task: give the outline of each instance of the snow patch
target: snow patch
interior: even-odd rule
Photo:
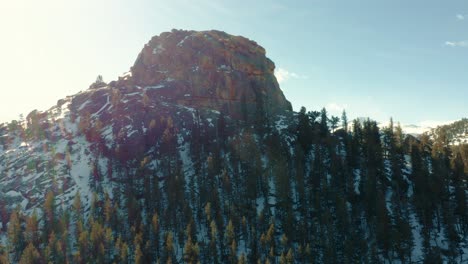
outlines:
[[[78,109],[78,111],[80,111],[84,109],[87,105],[91,103],[91,101],[89,100],[85,101]]]
[[[360,185],[361,177],[361,173],[360,169],[355,169],[354,172],[354,191],[358,196],[360,193]]]
[[[187,36],[179,42],[176,46],[178,47],[182,47],[185,42],[190,36]]]
[[[125,78],[132,77],[132,73],[133,72],[129,71],[124,73],[120,76],[118,77],[122,78]]]
[[[71,167],[70,174],[78,187],[83,198],[83,202],[88,201],[89,203],[92,199],[92,193],[89,184],[89,178],[91,174],[91,170],[90,166],[91,162],[86,154],[86,149],[89,149],[89,145],[83,137],[81,137],[77,145],[81,147],[75,151],[79,152],[75,154],[72,160],[73,162]]]
[[[16,191],[10,190],[12,191],[7,191],[9,192],[5,193],[6,196],[15,197],[22,196],[21,193],[20,193]]]
[[[159,84],[161,85],[153,86],[148,86],[144,88],[145,90],[150,89],[160,89],[165,87],[165,85]]]
[[[165,48],[161,45],[163,44],[158,44],[158,46],[154,48],[152,52],[154,55],[162,53],[164,50],[165,52]]]
[[[100,115],[100,113],[106,109],[110,104],[110,97],[111,96],[107,95],[107,100],[106,104],[103,104],[105,105],[100,108],[102,109],[100,109],[95,113],[90,117],[94,118],[99,115]]]

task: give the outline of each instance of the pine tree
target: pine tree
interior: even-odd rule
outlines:
[[[286,258],[286,263],[288,264],[292,264],[294,263],[294,259],[293,250],[290,248],[287,253]]]
[[[0,223],[2,223],[2,228],[0,228],[1,233],[2,232],[6,232],[7,231],[7,227],[6,222],[7,224],[8,220],[10,217],[7,211],[6,206],[6,201],[5,201],[2,199],[0,199]]]
[[[141,264],[145,263],[143,261],[143,252],[142,252],[139,244],[136,245],[135,254],[134,253],[135,257],[134,262],[136,264]]]
[[[26,217],[26,224],[24,238],[25,236],[25,242],[28,244],[32,243],[31,244],[36,247],[39,245],[39,240],[40,236],[39,232],[37,214],[35,209],[31,217]]]
[[[287,262],[286,257],[284,253],[285,252],[281,253],[279,263],[282,264],[287,264]]]
[[[5,264],[9,264],[8,253],[4,247],[0,243],[0,263]]]
[[[155,255],[158,256],[159,256],[160,252],[159,235],[160,229],[160,224],[159,217],[157,213],[154,213],[151,223],[151,228],[150,243],[154,249]]]
[[[283,248],[283,251],[287,251],[286,250],[288,246],[288,239],[286,235],[287,234],[283,234],[280,240],[282,248]]]
[[[21,252],[22,252],[25,245],[24,244],[24,239],[21,226],[20,219],[20,214],[18,209],[14,210],[11,214],[7,232],[8,232],[8,240],[9,246],[8,248],[13,252],[12,256],[13,258],[13,262],[15,262],[19,260]]]
[[[108,194],[106,192],[105,196],[104,211],[104,222],[106,226],[113,226],[114,214],[115,207],[113,206],[110,198]]]
[[[91,255],[99,257],[97,258],[98,262],[103,262],[103,259],[105,255],[105,248],[104,244],[105,240],[105,235],[103,226],[97,221],[93,221],[91,225],[90,240]]]
[[[89,234],[86,230],[82,232],[81,232],[78,238],[78,248],[79,256],[81,256],[83,262],[88,260],[86,258],[91,255],[91,251],[89,241]]]
[[[325,138],[328,134],[329,133],[328,124],[327,110],[324,108],[323,107],[320,113],[320,136],[323,138]]]
[[[379,246],[383,251],[388,258],[390,256],[390,252],[392,243],[391,238],[392,238],[391,233],[392,235],[390,219],[387,209],[385,198],[383,194],[379,192],[377,196],[377,200],[376,205],[377,203],[376,224],[377,228],[376,229],[376,235]]]
[[[310,263],[314,263],[313,262],[312,250],[310,245],[309,242],[306,246],[305,251],[305,256],[306,260]]]
[[[39,252],[34,246],[32,243],[29,243],[25,250],[23,252],[19,261],[19,263],[24,264],[36,264],[41,263],[43,262],[41,256]]]
[[[346,132],[348,132],[348,120],[347,115],[345,110],[343,110],[341,118],[342,124],[342,129]]]
[[[428,196],[429,192],[428,181],[428,174],[419,145],[413,144],[411,154],[412,174],[411,176],[414,183],[414,204],[421,222],[426,228],[426,230],[432,220],[432,210],[430,207],[430,199]]]
[[[129,249],[127,243],[123,243],[121,246],[120,251],[120,257],[121,263],[128,263]]]
[[[218,119],[217,126],[217,141],[220,145],[220,147],[224,149],[226,146],[227,135],[226,130],[226,126],[225,113],[222,111],[221,111]]]
[[[393,236],[393,246],[396,252],[399,259],[402,263],[408,262],[411,258],[412,249],[414,245],[413,244],[412,231],[410,223],[405,219],[399,216],[397,216],[395,220],[394,228],[395,230]]]
[[[239,258],[237,263],[240,264],[247,264],[247,259],[244,253],[243,252]]]
[[[199,248],[197,243],[192,242],[192,240],[191,236],[189,236],[185,244],[184,249],[184,259],[185,263],[195,264],[198,263],[199,259]]]
[[[225,235],[226,243],[227,245],[231,245],[235,238],[235,234],[234,227],[232,220],[231,219],[226,227]]]
[[[57,251],[55,246],[57,241],[57,238],[54,231],[52,231],[49,236],[48,241],[46,245],[47,245],[45,249],[44,257],[47,261],[48,262],[55,263],[58,261],[57,256]]]
[[[214,263],[218,263],[218,249],[217,245],[218,241],[218,231],[216,223],[213,219],[210,224],[210,238],[209,253],[211,258],[211,262]]]
[[[105,233],[105,239],[104,243],[105,247],[105,251],[104,262],[109,262],[112,260],[113,252],[114,244],[113,246],[114,238],[111,228],[106,228]]]
[[[235,239],[233,239],[232,242],[229,247],[230,251],[229,255],[230,263],[236,263],[237,261],[237,244]]]
[[[332,130],[332,132],[335,132],[335,130],[338,126],[338,124],[340,120],[340,118],[336,116],[331,116],[330,121],[330,126]]]
[[[298,119],[297,134],[298,141],[302,148],[305,153],[307,153],[310,148],[310,144],[312,143],[312,129],[309,116],[306,112],[306,108],[305,107],[301,107],[301,109],[298,115]]]
[[[172,259],[174,259],[174,243],[173,236],[172,232],[170,232],[166,234],[165,250],[166,262],[172,262]]]
[[[52,191],[48,191],[45,197],[44,206],[44,231],[43,233],[44,241],[47,241],[48,239],[49,234],[57,227],[56,222],[56,214],[55,195]]]
[[[455,213],[459,218],[459,225],[461,230],[465,236],[468,232],[468,216],[467,203],[466,190],[468,189],[467,182],[468,178],[464,171],[464,164],[460,153],[457,153],[455,158],[453,162],[453,183],[455,190]]]

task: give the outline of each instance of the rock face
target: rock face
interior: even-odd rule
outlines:
[[[233,36],[221,31],[181,31],[175,30],[171,32],[166,32],[152,38],[144,47],[131,70],[131,74],[119,80],[116,86],[126,86],[155,87],[153,96],[162,96],[168,100],[173,100],[180,104],[195,107],[204,107],[224,112],[234,118],[251,118],[260,112],[266,116],[293,109],[283,94],[274,75],[275,64],[265,56],[265,50],[255,42],[240,36]]]

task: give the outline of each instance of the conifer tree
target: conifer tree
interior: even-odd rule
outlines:
[[[53,228],[57,226],[56,223],[56,214],[55,195],[52,191],[48,191],[45,197],[44,206],[44,241],[48,241],[48,235],[55,229]]]
[[[293,250],[290,248],[287,253],[286,258],[286,263],[288,264],[292,264],[294,263],[294,259]]]
[[[312,142],[312,129],[310,120],[309,116],[306,112],[306,108],[302,107],[298,115],[298,120],[297,135],[299,143],[301,146],[304,152],[306,152],[310,149],[310,145]]]
[[[216,223],[213,219],[210,224],[210,240],[209,249],[211,261],[213,263],[218,263],[218,245],[217,247],[218,241],[218,231]]]
[[[320,135],[323,139],[324,138],[328,135],[329,131],[328,126],[328,117],[327,110],[324,108],[323,107],[320,113]]]
[[[150,246],[151,244],[156,256],[159,256],[160,252],[159,234],[160,230],[160,223],[158,215],[156,211],[153,215],[151,223]]]
[[[3,245],[0,244],[0,263],[2,263],[9,264],[8,253],[6,249],[5,249]]]
[[[279,263],[282,264],[287,264],[286,256],[285,255],[283,251],[280,256]]]
[[[460,153],[457,153],[455,158],[453,162],[453,183],[455,191],[455,213],[460,219],[460,223],[461,229],[466,236],[468,229],[468,216],[467,203],[466,190],[468,189],[467,182],[468,179],[467,174],[465,174],[464,164]]]
[[[120,253],[120,259],[121,263],[128,263],[129,249],[128,244],[124,242],[125,243],[121,244]]]
[[[39,245],[39,241],[40,237],[38,223],[37,214],[35,209],[33,213],[30,218],[26,216],[26,224],[24,238],[25,236],[25,242],[28,244],[32,243],[31,244],[36,247]]]
[[[35,264],[40,263],[43,261],[39,252],[34,246],[32,243],[29,243],[25,250],[23,252],[19,261],[19,263],[24,264]],[[3,262],[0,261],[2,264]],[[1,261],[1,257],[0,259]]]
[[[185,244],[184,249],[184,259],[185,263],[195,264],[198,263],[199,259],[199,249],[198,244],[193,242],[191,236],[189,236]]]
[[[342,124],[342,129],[346,132],[348,132],[348,121],[347,114],[345,110],[343,110],[341,118]]]
[[[229,220],[229,222],[227,226],[226,227],[225,235],[226,243],[227,245],[231,245],[235,238],[235,234],[234,227],[232,220]]]
[[[230,249],[229,253],[229,257],[230,263],[236,263],[237,261],[237,243],[235,239],[233,239],[231,244],[230,245],[229,249]]]
[[[172,264],[175,255],[174,254],[174,243],[173,236],[172,232],[168,232],[166,235],[165,245],[165,249],[166,263],[167,263],[171,262]]]
[[[237,263],[240,264],[245,264],[249,263],[247,261],[247,259],[244,253],[243,252],[239,258]]]
[[[135,257],[134,262],[136,264],[141,264],[145,263],[143,261],[143,253],[141,249],[139,244],[136,245],[135,254],[134,253]]]
[[[331,116],[330,121],[330,126],[332,130],[332,132],[336,132],[335,131],[338,126],[339,120],[340,122],[340,118],[336,116]]]
[[[24,245],[24,239],[22,230],[21,226],[19,209],[16,210],[14,210],[11,214],[7,232],[8,232],[8,241],[9,245],[8,248],[13,252],[12,257],[12,262],[15,262],[19,260],[21,252],[23,251]]]

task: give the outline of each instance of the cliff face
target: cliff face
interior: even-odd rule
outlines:
[[[265,56],[265,50],[255,42],[240,36],[233,36],[220,31],[178,31],[174,30],[154,37],[143,48],[131,70],[131,75],[118,81],[116,86],[138,86],[145,87],[152,86],[160,88],[152,96],[163,96],[169,100],[173,100],[180,104],[195,107],[209,108],[215,110],[222,111],[234,118],[248,117],[252,118],[259,111],[268,116],[291,109],[291,104],[284,96],[274,75],[275,64]]]

